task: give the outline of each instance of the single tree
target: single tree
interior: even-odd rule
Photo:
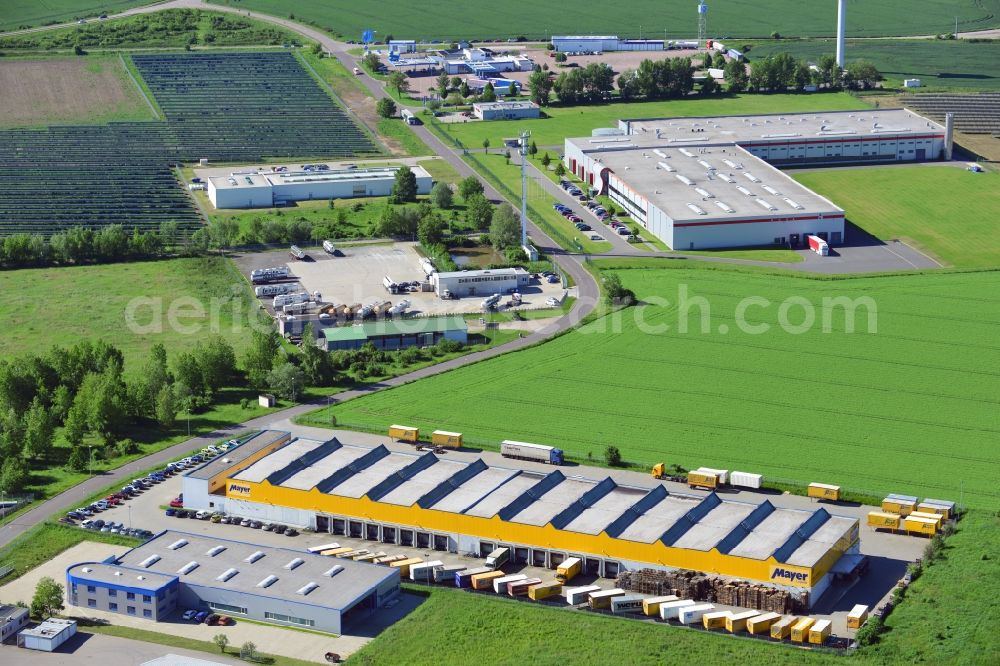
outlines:
[[[565,175],[566,171],[565,167],[562,161],[558,161],[556,166],[554,170],[555,175],[560,178]]]
[[[605,460],[609,467],[620,467],[622,464],[622,457],[619,449],[615,446],[608,446],[605,450]]]
[[[256,645],[252,642],[249,641],[242,644],[240,650],[240,658],[245,660],[252,661],[256,659],[257,657]]]
[[[420,243],[426,247],[438,245],[442,243],[447,224],[438,214],[433,213],[420,219],[417,228],[417,236]]]
[[[487,82],[483,90],[481,97],[481,101],[489,103],[496,101],[496,95],[495,88],[492,82]]]
[[[469,97],[471,93],[470,89],[466,81],[462,79],[462,81],[458,88],[458,93],[463,99]]]
[[[535,71],[529,77],[528,84],[530,97],[531,101],[539,105],[547,105],[549,102],[553,83],[547,72],[543,71]]]
[[[436,80],[438,93],[441,99],[445,99],[448,93],[450,84],[450,79],[446,71],[442,71],[438,76]]]
[[[397,71],[390,74],[386,84],[391,88],[396,91],[397,97],[401,98],[403,94],[409,91],[409,86],[408,79],[405,73]]]
[[[484,190],[484,186],[483,185],[476,176],[471,175],[461,180],[458,186],[458,190],[463,200],[467,201],[472,195],[479,194],[483,194]]]
[[[493,213],[489,228],[489,235],[490,243],[497,251],[502,252],[509,247],[515,247],[519,245],[521,228],[519,216],[509,204],[504,203],[497,207]]]
[[[267,377],[274,366],[275,357],[280,347],[279,338],[274,331],[263,331],[251,330],[250,344],[244,355],[243,364],[249,382],[254,388],[261,389],[268,386]]]
[[[438,181],[433,187],[431,191],[431,199],[436,207],[443,209],[447,209],[451,208],[454,202],[452,189],[448,183]]]
[[[402,203],[415,202],[417,198],[417,186],[416,177],[412,170],[407,166],[403,166],[397,169],[390,197],[390,203],[398,204]]]
[[[727,86],[727,91],[733,93],[743,92],[746,88],[748,83],[748,78],[745,65],[741,60],[733,58],[727,62],[724,69],[724,75]]]
[[[306,387],[305,374],[302,369],[288,361],[282,361],[267,374],[267,385],[278,396],[291,401],[298,401]]]
[[[225,653],[226,648],[229,643],[228,637],[224,634],[219,633],[215,635],[212,640],[220,648],[220,652]]]
[[[362,65],[371,72],[376,72],[380,65],[380,63],[378,55],[372,52],[368,52],[362,59]]]
[[[718,92],[720,88],[719,83],[710,75],[703,80],[700,90],[701,94],[710,95]]]
[[[397,107],[395,103],[391,98],[381,98],[376,105],[376,110],[379,116],[385,118],[390,118],[396,115]]]
[[[605,295],[610,305],[614,306],[625,305],[630,305],[634,300],[634,295],[632,291],[624,287],[617,273],[612,273],[603,279],[603,284]]]
[[[713,67],[714,63],[713,56],[711,52],[706,52],[703,62],[703,67],[706,69]],[[720,54],[720,58],[722,57]]]
[[[544,153],[540,161],[543,166],[547,169],[549,166],[551,162],[551,158],[547,152],[545,153]]]
[[[41,619],[46,619],[64,608],[63,599],[65,588],[50,577],[44,577],[37,583],[30,610],[32,616]]]
[[[536,155],[538,151],[538,148],[534,140],[532,140],[528,148],[528,153],[531,157],[532,156]]]
[[[23,491],[27,480],[27,468],[23,458],[12,456],[6,458],[0,466],[0,493],[10,495],[19,493]],[[74,451],[79,450],[75,448]]]
[[[489,138],[484,138],[482,145],[486,153],[488,154],[490,145],[490,141]]]
[[[469,225],[476,230],[485,230],[489,227],[493,213],[493,207],[483,194],[479,193],[472,195],[466,199],[466,218]]]
[[[81,445],[75,445],[72,449],[67,461],[67,465],[70,470],[77,472],[84,472],[87,468],[88,460],[87,455]]]
[[[457,76],[453,76],[450,81],[450,87],[455,89],[459,88],[463,81],[462,77]]]

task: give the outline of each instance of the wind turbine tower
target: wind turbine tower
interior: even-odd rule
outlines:
[[[698,7],[698,35],[699,45],[703,44],[707,38],[707,21],[708,7],[703,0],[700,0]]]
[[[845,33],[846,11],[846,0],[838,0],[838,19],[836,54],[836,61],[839,68],[843,71],[845,64]]]

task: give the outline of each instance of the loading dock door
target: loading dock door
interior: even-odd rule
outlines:
[[[491,542],[480,542],[480,552],[479,556],[482,558],[486,558],[495,548],[495,545]]]
[[[413,546],[414,540],[414,534],[412,530],[402,529],[400,531],[400,539],[399,544],[405,546]]]
[[[328,533],[330,530],[330,521],[328,517],[320,515],[315,515],[316,528],[316,532],[323,533]]]
[[[396,528],[390,527],[383,527],[382,534],[382,542],[386,543],[395,544],[396,542]]]
[[[447,551],[448,549],[448,537],[443,535],[434,535],[433,537],[434,547],[433,545],[434,550]]]

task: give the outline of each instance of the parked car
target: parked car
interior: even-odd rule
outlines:
[[[187,518],[189,513],[187,510],[183,509],[177,509],[175,515],[178,518]]]
[[[234,624],[234,620],[230,617],[222,615],[220,615],[215,623],[219,626],[228,626]]]
[[[253,520],[255,521],[252,521],[250,527],[254,529],[259,529],[262,527],[263,523],[260,521]]]
[[[246,527],[250,527],[252,522],[250,519],[242,519],[240,523],[241,526]]]
[[[283,534],[289,529],[287,526],[278,524],[274,527],[273,531],[278,534]]]
[[[195,517],[200,520],[207,520],[210,516],[211,514],[207,511],[202,510],[197,512],[196,511]]]
[[[76,510],[67,512],[66,517],[71,519],[78,520],[84,517],[84,514]]]
[[[190,621],[194,619],[198,612],[199,611],[193,610],[188,610],[183,613],[182,619]]]
[[[550,283],[555,283],[560,282],[560,280],[559,276],[555,275],[550,275],[546,280]]]
[[[169,504],[170,507],[177,508],[182,508],[183,506],[183,500],[179,498],[174,498],[176,499],[171,500]]]
[[[284,535],[289,537],[293,537],[298,535],[298,531],[293,528],[290,527],[285,530]]]
[[[178,509],[173,508],[169,508],[165,510],[165,515],[169,517],[173,517],[176,516],[177,510]]]

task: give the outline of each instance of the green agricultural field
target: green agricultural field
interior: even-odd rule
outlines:
[[[819,94],[725,95],[710,99],[697,97],[681,100],[648,102],[614,103],[604,105],[565,107],[549,107],[544,110],[549,118],[509,121],[474,122],[441,124],[442,129],[470,149],[481,149],[483,140],[488,138],[494,147],[502,145],[502,138],[516,136],[519,131],[525,129],[531,131],[531,139],[539,146],[555,146],[561,151],[565,137],[590,136],[592,130],[601,127],[617,127],[619,119],[683,116],[703,116],[764,113],[850,110],[868,108],[866,104],[845,93],[817,93]]]
[[[850,221],[883,240],[901,238],[944,264],[962,267],[1000,267],[1000,226],[991,212],[1000,211],[1000,172],[972,173],[953,166],[914,165],[907,166],[868,167],[861,169],[830,169],[792,174],[798,181],[825,196],[846,210]]]
[[[615,6],[613,13],[595,2],[569,7],[559,3],[518,0],[497,5],[478,0],[462,4],[463,11],[456,13],[454,3],[442,0],[411,3],[398,0],[354,6],[347,13],[341,3],[319,0],[304,0],[291,7],[281,0],[211,0],[215,2],[287,17],[291,11],[296,19],[309,22],[349,39],[360,40],[363,29],[377,29],[376,39],[402,38],[454,40],[459,39],[505,39],[522,35],[532,39],[546,39],[553,34],[594,34],[652,38],[693,38],[697,32],[696,3],[665,3],[654,0],[635,0]],[[1000,4],[995,0],[891,0],[880,3],[851,3],[847,29],[851,36],[915,35],[940,33],[952,30],[957,16],[960,30],[985,29],[999,24]],[[761,0],[757,2],[710,3],[709,25],[713,35],[768,36],[774,31],[795,36],[830,36],[836,32],[836,2],[819,4],[804,11],[802,3],[795,0]]]
[[[995,343],[1000,311],[1000,272],[934,273],[841,279],[819,279],[718,265],[691,267],[686,263],[654,270],[623,270],[619,274],[645,305],[606,316],[534,349],[504,356],[331,408],[342,425],[379,429],[400,421],[430,430],[441,428],[463,432],[471,443],[495,449],[506,438],[556,445],[578,460],[602,459],[605,446],[617,445],[626,460],[646,465],[661,461],[693,467],[739,468],[761,473],[773,481],[822,481],[873,494],[895,492],[960,500],[976,508],[996,505],[1000,423],[1000,347]],[[846,332],[844,309],[831,306],[824,317],[823,299],[858,299],[854,333]],[[797,329],[811,311],[816,323],[807,330]],[[745,307],[743,328],[738,326],[739,306]],[[330,420],[320,412],[317,423]]]
[[[848,62],[861,59],[870,60],[886,78],[885,87],[902,87],[902,80],[908,78],[919,78],[925,88],[932,90],[961,90],[984,91],[1000,89],[1000,40],[973,42],[965,40],[849,40],[846,45],[846,57]],[[835,40],[828,39],[801,41],[769,41],[752,42],[751,60],[762,58],[770,54],[786,52],[796,57],[815,62],[823,55],[835,53]]]
[[[0,31],[8,31],[35,26],[74,21],[81,18],[95,18],[103,12],[116,13],[141,5],[150,4],[150,0],[5,0],[0,6]]]
[[[85,339],[103,339],[119,347],[125,355],[127,370],[133,370],[153,344],[162,342],[171,357],[177,352],[189,349],[201,336],[217,333],[230,342],[239,354],[245,346],[249,333],[247,321],[256,311],[256,305],[246,281],[227,258],[210,257],[178,259],[165,261],[6,271],[0,274],[6,297],[0,307],[0,320],[5,321],[5,334],[0,356],[12,358],[24,353],[44,352],[54,345],[66,347]],[[132,332],[126,322],[126,314],[132,303],[136,320],[139,325],[153,325],[154,312],[162,318],[162,331]],[[176,321],[188,329],[173,331],[170,325],[170,307],[175,308]]]

